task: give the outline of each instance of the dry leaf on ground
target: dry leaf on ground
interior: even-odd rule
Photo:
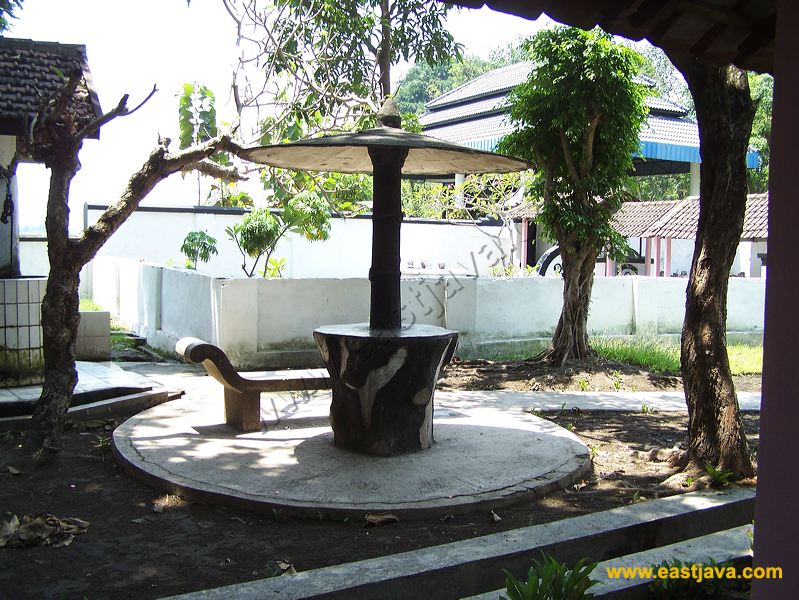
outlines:
[[[75,536],[86,532],[90,524],[80,519],[74,518],[66,518],[62,519],[51,514],[42,513],[34,516],[24,515],[20,520],[16,515],[12,515],[11,520],[0,523],[0,547],[25,547],[39,545],[49,545],[56,548],[68,545],[73,541]]]
[[[395,515],[391,513],[379,513],[371,514],[366,514],[364,527],[378,526],[393,523],[399,522],[399,518]]]

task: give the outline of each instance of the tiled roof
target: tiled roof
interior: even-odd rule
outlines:
[[[87,63],[85,46],[1,37],[0,42],[0,134],[18,135],[24,133],[26,126],[39,110],[41,96],[48,97],[58,91],[64,82],[58,71],[68,77],[76,65],[82,70],[83,78],[67,109],[79,126],[99,116],[101,111]]]
[[[426,128],[449,122],[454,122],[466,119],[470,120],[483,115],[487,114],[504,112],[504,106],[506,102],[506,97],[502,95],[480,99],[476,99],[472,102],[445,107],[423,114],[419,119],[421,124]]]
[[[616,230],[625,237],[644,237],[644,233],[677,205],[679,201],[647,201],[643,202],[625,202],[613,218],[613,225]]]
[[[741,239],[767,239],[768,235],[768,192],[761,194],[750,194],[748,197],[743,229]]]
[[[426,135],[455,143],[471,145],[468,143],[483,140],[493,141],[494,147],[499,139],[513,130],[506,115],[502,113],[494,113],[467,121],[432,127],[423,129]]]
[[[533,67],[533,61],[526,61],[498,68],[488,72],[456,88],[445,93],[430,101],[427,105],[428,110],[463,102],[467,100],[488,95],[494,95],[506,92],[515,86],[520,84],[527,79]]]
[[[699,214],[699,200],[696,196],[679,201],[625,202],[614,217],[614,226],[624,237],[656,237],[678,239],[695,239]],[[745,217],[741,239],[747,240],[768,238],[768,194],[750,194],[747,198]]]
[[[655,115],[650,115],[641,130],[638,138],[642,141],[654,141],[680,145],[699,146],[699,137],[698,126],[694,121],[672,117]]]
[[[687,115],[688,111],[685,107],[672,102],[666,99],[651,96],[646,98],[646,103],[651,112],[676,116],[683,116]]]

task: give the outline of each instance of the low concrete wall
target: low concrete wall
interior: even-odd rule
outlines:
[[[96,259],[92,291],[93,300],[120,317],[154,347],[171,352],[178,338],[191,335],[215,343],[224,349],[239,368],[254,369],[309,366],[320,364],[311,333],[316,327],[327,324],[364,322],[368,320],[369,281],[361,278],[325,279],[276,279],[216,278],[196,272],[108,258]],[[461,332],[458,354],[463,357],[485,357],[508,351],[529,352],[548,343],[560,315],[563,281],[552,278],[498,278],[441,276],[402,279],[403,322],[437,325]],[[686,279],[623,277],[596,279],[588,324],[591,335],[677,338],[682,327]],[[728,299],[728,335],[731,340],[755,341],[762,339],[765,280],[731,278]]]

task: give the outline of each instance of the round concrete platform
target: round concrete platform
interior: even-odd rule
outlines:
[[[114,433],[114,453],[122,465],[135,476],[160,489],[200,501],[319,517],[362,517],[365,513],[390,512],[404,518],[435,516],[481,508],[492,509],[546,494],[579,480],[591,466],[588,448],[574,435],[551,422],[518,412],[510,413],[486,406],[473,409],[436,409],[434,427],[435,445],[429,450],[388,458],[361,455],[333,447],[331,429],[322,425],[320,415],[285,419],[261,432],[240,434],[223,424],[221,399],[185,398],[154,407],[126,421]]]

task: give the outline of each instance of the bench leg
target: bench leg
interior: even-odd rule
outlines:
[[[242,393],[226,388],[224,390],[225,414],[225,422],[229,425],[244,432],[261,431],[260,406],[260,392],[246,392]]]

